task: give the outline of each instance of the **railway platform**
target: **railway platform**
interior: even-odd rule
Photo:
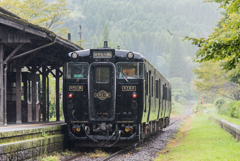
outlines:
[[[56,151],[59,151],[63,149],[64,132],[65,124],[63,121],[52,122],[28,123],[19,125],[15,124],[4,126],[0,126],[0,160],[5,161],[12,160],[10,161],[32,160],[38,160],[42,155],[46,154],[50,154]]]

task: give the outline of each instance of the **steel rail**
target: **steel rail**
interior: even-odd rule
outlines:
[[[122,152],[137,146],[138,142],[125,148],[112,154],[106,158],[101,161],[105,161],[109,160],[114,157],[118,154]]]
[[[63,161],[71,161],[78,158],[79,157],[83,155],[84,154],[81,153],[77,154]]]

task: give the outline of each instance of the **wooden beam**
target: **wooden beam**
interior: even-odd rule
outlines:
[[[27,60],[24,61],[21,65],[23,68],[27,63],[29,63],[35,56],[37,53],[32,54]],[[29,68],[28,68],[29,69]],[[30,71],[30,70],[29,71]]]
[[[56,78],[55,76],[56,82],[56,121],[60,121],[60,105],[59,102],[60,102],[59,99],[60,99],[59,95],[60,97],[59,92],[59,69],[56,69]]]
[[[3,44],[0,44],[0,125],[3,125],[4,123],[4,83],[3,85],[4,80],[4,76],[3,72],[4,70],[3,59],[4,57]]]
[[[47,67],[47,73],[49,74],[50,73],[55,77],[57,76],[51,71],[54,70]]]
[[[13,52],[4,60],[4,64],[7,64],[8,60],[18,52],[16,51],[20,51],[18,50],[25,44],[20,44],[16,47],[18,48],[15,48]]]
[[[17,67],[16,70],[16,122],[17,124],[21,124],[22,122],[22,114],[21,99],[21,92],[22,88],[21,83],[22,85],[21,71],[21,67]]]
[[[22,32],[27,32],[41,37],[46,38],[47,36],[48,35],[44,32],[40,31],[42,29],[34,29],[29,27],[17,22],[15,22],[11,20],[5,19],[7,18],[0,17],[0,24],[1,24],[15,28],[24,31]]]

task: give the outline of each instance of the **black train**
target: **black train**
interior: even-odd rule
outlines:
[[[65,120],[67,124],[67,138],[70,144],[76,146],[108,147],[115,146],[125,146],[141,140],[149,135],[158,131],[169,124],[171,109],[171,85],[141,54],[134,52],[123,50],[112,49],[107,47],[107,41],[102,49],[94,49],[78,51],[69,53],[64,68],[63,91],[63,103]]]

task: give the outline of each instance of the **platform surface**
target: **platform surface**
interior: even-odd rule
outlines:
[[[27,129],[33,129],[45,127],[50,126],[59,125],[63,125],[66,123],[63,121],[53,121],[51,122],[38,122],[32,123],[16,124],[12,124],[0,126],[0,132],[13,131],[15,131]]]

